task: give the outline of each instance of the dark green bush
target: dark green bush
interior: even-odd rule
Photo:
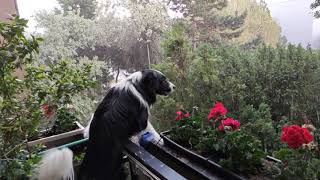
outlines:
[[[223,46],[215,47],[205,43],[200,45],[193,50],[190,46],[190,42],[182,26],[176,26],[173,30],[166,34],[165,39],[163,44],[166,56],[166,60],[162,63],[153,66],[155,68],[161,70],[175,83],[178,88],[173,98],[179,107],[189,108],[197,106],[204,110],[209,108],[217,100],[223,101],[230,111],[230,113],[239,113],[241,108],[251,105],[257,110],[262,102],[270,107],[271,117],[274,120],[279,120],[283,116],[288,117],[289,121],[298,121],[306,117],[316,125],[320,125],[320,110],[318,105],[320,102],[320,52],[309,49],[305,49],[300,46],[289,45],[286,47],[279,46],[276,48],[266,46],[262,46],[253,51],[248,52],[236,47]]]

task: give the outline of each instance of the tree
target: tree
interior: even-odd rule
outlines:
[[[227,6],[228,2],[227,0],[202,0],[198,1],[182,0],[170,0],[168,3],[171,9],[178,12],[183,14],[185,22],[189,25],[189,36],[194,38],[192,43],[194,48],[201,42],[205,42],[217,45],[239,36],[242,32],[241,28],[244,22],[245,16],[246,18],[246,13],[238,14],[231,16],[230,15],[224,16],[218,13]]]
[[[315,10],[314,15],[315,18],[320,18],[320,10],[317,8],[320,7],[320,0],[315,0],[311,5],[311,9]]]
[[[160,61],[162,56],[160,44],[162,33],[167,29],[169,22],[167,12],[163,4],[158,1],[147,2],[141,1],[131,1],[122,1],[116,4],[108,3],[107,11],[97,19],[87,19],[80,16],[77,12],[71,11],[65,14],[61,14],[42,12],[37,15],[38,26],[44,29],[44,34],[42,34],[44,42],[41,48],[41,58],[52,61],[57,61],[63,57],[78,58],[87,57],[90,59],[96,57],[101,61],[107,62],[115,70],[125,69],[129,71],[133,71],[139,69],[148,68],[149,63],[156,63]],[[115,11],[111,10],[124,8],[128,13],[121,16]]]
[[[65,15],[66,14],[71,11],[78,11],[80,15],[81,16],[87,19],[93,19],[97,16],[98,6],[98,2],[95,0],[57,0],[62,9],[62,11]],[[59,9],[56,9],[56,12],[59,12]]]

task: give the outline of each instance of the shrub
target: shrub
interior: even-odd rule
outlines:
[[[27,145],[28,140],[37,136],[39,132],[39,126],[50,123],[54,128],[55,133],[63,132],[72,128],[75,117],[71,109],[72,97],[83,90],[94,86],[96,77],[91,74],[91,65],[87,64],[82,66],[71,65],[70,61],[64,61],[48,66],[43,65],[37,62],[36,56],[38,51],[40,39],[33,36],[29,39],[24,36],[24,29],[28,21],[15,17],[13,21],[9,23],[4,23],[0,22],[0,35],[3,39],[0,46],[0,55],[1,59],[0,66],[0,163],[0,179],[26,179],[31,176],[31,171],[34,165],[39,162],[40,157],[32,153],[40,148],[30,149]],[[23,68],[25,71],[20,79],[13,73],[19,68]]]
[[[286,47],[279,46],[275,48],[267,46],[262,46],[252,52],[244,51],[237,47],[223,46],[215,47],[206,43],[201,44],[195,49],[189,48],[190,41],[185,35],[185,31],[183,27],[175,28],[165,36],[165,39],[163,44],[166,56],[166,60],[162,63],[154,65],[154,68],[163,71],[173,83],[177,85],[177,92],[170,98],[176,102],[178,109],[181,107],[188,109],[195,105],[206,112],[208,107],[212,106],[212,102],[219,101],[223,101],[228,108],[230,114],[238,117],[245,107],[251,105],[255,109],[259,109],[260,104],[265,104],[270,108],[271,118],[274,122],[284,116],[291,122],[302,123],[301,119],[310,119],[314,125],[319,126],[320,122],[319,116],[320,112],[318,104],[320,103],[320,82],[319,78],[320,68],[320,52],[309,49],[304,49],[300,46],[289,45]],[[165,118],[166,114],[155,117],[159,119]]]
[[[72,122],[80,120],[76,116],[76,114],[72,99],[74,96],[87,89],[94,86],[96,83],[95,77],[92,73],[92,64],[77,65],[71,60],[63,60],[48,66],[43,64],[37,65],[31,64],[25,67],[27,74],[24,78],[29,82],[26,87],[34,96],[38,98],[40,104],[45,104],[50,109],[52,116],[46,118],[42,123],[47,130],[52,130],[46,134],[56,134],[72,130],[77,126]]]
[[[34,133],[39,123],[39,121],[42,115],[40,108],[40,99],[32,94],[24,91],[27,85],[31,81],[18,79],[14,74],[17,69],[22,67],[26,64],[33,62],[35,59],[34,53],[38,53],[39,43],[40,39],[31,36],[31,39],[27,39],[23,34],[27,21],[19,18],[15,17],[11,23],[4,23],[0,22],[0,35],[3,39],[0,44],[0,55],[1,59],[0,66],[0,160],[0,179],[4,178],[15,179],[22,179],[29,175],[30,176],[32,164],[37,163],[38,158],[29,155],[26,149],[26,144],[28,136]]]
[[[166,51],[166,60],[162,63],[153,66],[154,68],[164,72],[173,83],[176,84],[176,92],[169,98],[162,98],[161,103],[157,103],[152,111],[152,119],[157,119],[157,123],[164,129],[169,127],[173,124],[174,114],[172,110],[190,109],[194,106],[199,107],[199,114],[207,113],[212,106],[212,102],[223,101],[228,110],[227,116],[234,118],[239,118],[243,129],[256,138],[261,141],[263,150],[270,155],[284,146],[278,139],[280,136],[283,125],[310,123],[316,127],[320,127],[320,110],[318,105],[320,102],[320,52],[309,49],[305,49],[300,46],[288,45],[287,47],[279,46],[275,48],[263,45],[255,50],[249,51],[244,51],[237,47],[223,46],[215,46],[205,43],[199,44],[195,49],[189,48],[190,41],[185,35],[185,31],[183,27],[175,28],[165,36],[164,50]],[[184,62],[179,64],[178,59]],[[164,113],[156,113],[160,111]]]

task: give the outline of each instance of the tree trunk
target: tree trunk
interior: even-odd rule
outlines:
[[[118,82],[118,78],[120,73],[120,67],[118,67],[117,71],[116,80],[116,84]]]
[[[147,43],[147,48],[148,62],[148,67],[150,70],[151,66],[150,68],[151,64],[150,56],[149,47],[149,43]]]

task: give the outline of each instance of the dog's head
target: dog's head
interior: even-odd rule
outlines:
[[[150,104],[153,104],[156,100],[156,95],[162,95],[166,96],[173,92],[175,88],[175,86],[169,81],[167,79],[162,73],[156,70],[152,70],[148,69],[148,70],[139,71],[134,73],[129,76],[123,81],[119,83],[114,86],[115,90],[122,92],[130,92],[139,100],[142,105],[148,108]]]
[[[146,91],[156,93],[154,94],[163,95],[168,95],[174,91],[175,87],[175,85],[169,81],[167,80],[166,76],[159,71],[155,70],[153,70],[147,69],[149,70],[145,70],[141,71],[142,75],[140,84],[141,83],[142,84]]]

